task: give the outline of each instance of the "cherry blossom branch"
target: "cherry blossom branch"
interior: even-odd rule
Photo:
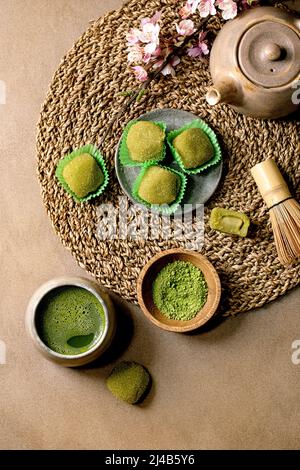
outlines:
[[[128,59],[129,63],[136,64],[142,61],[146,65],[142,66],[137,65],[132,68],[136,76],[142,83],[136,91],[123,93],[128,98],[115,117],[110,120],[100,141],[99,147],[101,148],[110,131],[116,122],[121,118],[128,108],[142,96],[153,80],[157,78],[160,73],[167,74],[174,74],[174,68],[180,61],[179,57],[185,52],[187,45],[197,37],[197,44],[187,50],[190,57],[202,57],[208,54],[209,50],[206,38],[206,32],[203,32],[203,28],[211,17],[221,12],[221,15],[224,20],[232,19],[236,16],[239,10],[243,10],[259,3],[259,0],[186,0],[186,2],[179,12],[179,16],[184,19],[178,25],[176,24],[177,36],[171,42],[163,38],[161,44],[159,34],[160,32],[159,21],[161,17],[161,12],[156,12],[152,18],[144,18],[141,22],[141,29],[132,28],[127,35],[127,39],[129,48]],[[200,13],[201,21],[197,29],[194,28],[194,22],[188,18],[197,12],[196,11]]]
[[[200,33],[209,20],[209,18],[203,18],[198,27],[195,31],[192,36],[185,37],[183,41],[180,46],[176,47],[164,60],[160,66],[154,71],[150,73],[146,81],[144,81],[140,87],[133,93],[121,108],[117,115],[112,118],[106,127],[106,129],[99,143],[100,150],[103,145],[105,140],[115,123],[119,121],[119,120],[131,105],[134,102],[144,93],[151,83],[151,82],[157,78],[162,71],[170,62],[174,57],[179,56],[183,54],[186,46],[188,45],[190,41],[199,36]]]

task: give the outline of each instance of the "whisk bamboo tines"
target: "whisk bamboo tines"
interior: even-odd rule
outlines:
[[[284,265],[291,264],[300,258],[300,205],[292,196],[285,181],[278,168],[274,160],[269,159],[254,166],[251,170],[252,175],[266,204],[269,209],[272,226],[274,233],[274,239],[280,262]]]

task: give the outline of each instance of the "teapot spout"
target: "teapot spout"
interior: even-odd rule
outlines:
[[[225,103],[234,105],[238,105],[240,102],[240,92],[237,87],[233,80],[223,81],[218,83],[209,89],[206,95],[206,100],[209,105],[214,106],[220,103]]]

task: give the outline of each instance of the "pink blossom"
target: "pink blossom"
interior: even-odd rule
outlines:
[[[209,49],[206,43],[202,43],[202,44],[200,47],[199,45],[188,49],[188,54],[189,56],[194,58],[201,57],[204,55],[210,54],[209,53]]]
[[[170,62],[173,67],[176,67],[181,61],[179,57],[178,56],[174,56],[171,60]]]
[[[147,44],[146,43],[144,50],[145,48],[145,53],[148,54],[152,55],[157,50],[157,46],[158,46],[157,42],[151,42]]]
[[[194,58],[198,57],[202,57],[205,55],[209,54],[209,50],[206,38],[206,33],[204,32],[200,32],[197,46],[189,48],[188,50],[188,54],[189,56]]]
[[[175,76],[175,72],[174,67],[175,67],[180,63],[180,59],[178,56],[174,56],[166,66],[167,67],[164,67],[161,73],[165,76],[170,75]]]
[[[216,15],[215,0],[200,0],[199,6],[198,8],[200,13],[200,17],[206,18],[208,15]]]
[[[141,24],[140,22],[141,26],[141,30],[142,29],[144,25],[151,23],[151,19],[150,17],[146,17],[141,19]]]
[[[233,0],[216,0],[216,4],[222,12],[222,17],[226,20],[233,19],[237,14],[237,3]]]
[[[205,40],[206,40],[207,32],[205,32],[201,31],[199,34],[198,40],[199,44]]]
[[[182,36],[191,36],[195,31],[194,22],[191,20],[182,20],[179,24],[178,26],[176,23],[176,28],[179,35]]]
[[[181,18],[185,19],[189,17],[191,15],[192,11],[191,7],[187,4],[179,10],[179,14]]]
[[[154,58],[158,57],[160,53],[159,42],[160,26],[157,24],[161,17],[161,12],[156,12],[152,18],[146,18],[142,19],[141,24],[141,29],[133,28],[127,35],[127,39],[129,47],[128,60],[131,63],[137,63],[143,61],[144,63],[148,63]],[[140,73],[139,71],[136,73]]]
[[[154,52],[153,51],[152,56],[156,58],[160,56],[162,52],[161,48],[160,47],[159,45]]]
[[[199,4],[200,0],[187,0],[186,4],[181,8],[179,12],[180,16],[184,19],[188,18],[190,15],[195,13]]]
[[[158,23],[158,21],[160,21],[162,14],[162,12],[161,11],[157,11],[153,16],[151,19],[151,22],[154,24]]]
[[[191,9],[191,12],[192,14],[196,12],[197,9],[200,2],[200,0],[188,0],[187,3]]]
[[[148,53],[147,53],[143,55],[142,60],[145,64],[147,64],[151,61],[152,57],[152,55]]]
[[[155,25],[151,23],[148,23],[144,24],[141,31],[139,31],[139,35],[138,36],[140,41],[147,44],[155,44],[156,47],[159,43],[159,38],[160,28],[158,24]]]
[[[141,66],[134,66],[133,69],[135,76],[139,81],[144,82],[148,79],[148,74],[146,70]]]
[[[158,60],[153,66],[153,69],[156,70],[160,68],[163,64],[164,63],[164,59],[162,59]]]
[[[136,63],[140,62],[143,58],[143,48],[137,44],[135,44],[129,48],[128,57],[128,62],[131,63]]]
[[[160,47],[158,47],[153,51],[155,52],[151,53],[146,52],[146,47],[144,50],[145,52],[142,59],[144,63],[148,63],[152,60],[156,60],[161,54],[161,50]]]
[[[158,22],[161,18],[162,13],[161,11],[157,11],[151,18],[147,17],[142,19],[141,22],[141,27],[142,29],[144,25],[149,23],[154,24],[154,25],[158,23]]]
[[[139,41],[139,36],[140,32],[139,29],[135,28],[133,28],[127,33],[126,37],[128,44],[131,45],[137,44]]]

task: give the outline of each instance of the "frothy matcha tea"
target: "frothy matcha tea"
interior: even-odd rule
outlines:
[[[84,288],[73,286],[68,286],[55,289],[47,294],[38,307],[37,322],[37,330],[42,340],[49,348],[58,353],[66,355],[74,355],[82,353],[91,349],[103,332],[105,328],[105,317],[103,308],[97,297]]]

